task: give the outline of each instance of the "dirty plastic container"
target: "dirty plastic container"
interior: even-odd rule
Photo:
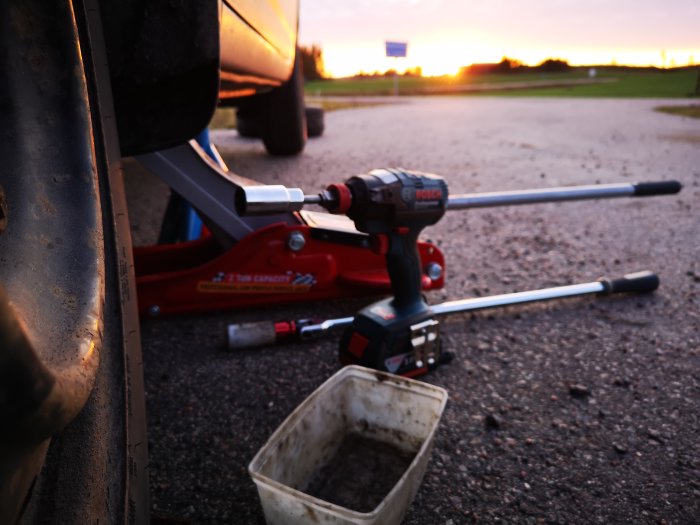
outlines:
[[[384,525],[399,524],[417,491],[425,472],[436,430],[447,400],[447,393],[443,388],[358,366],[349,366],[342,369],[317,389],[283,422],[257,454],[249,466],[249,472],[257,486],[266,520],[269,525],[314,524],[368,524]]]

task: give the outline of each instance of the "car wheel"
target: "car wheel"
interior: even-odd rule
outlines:
[[[247,110],[239,109],[236,113],[236,128],[239,136],[246,138],[261,138],[260,124],[258,115]],[[321,136],[325,130],[324,119],[324,111],[321,107],[307,106],[305,110],[307,130],[307,134],[308,138],[313,138]]]
[[[296,155],[303,151],[307,138],[306,121],[304,107],[303,76],[300,54],[297,54],[292,75],[288,81],[281,86],[260,97],[260,125],[261,135],[267,151],[272,155],[283,156]]]
[[[248,110],[240,109],[236,113],[236,128],[239,136],[246,138],[261,138],[260,120],[258,115],[254,112]]]
[[[307,127],[307,134],[309,138],[313,138],[321,136],[323,133],[325,128],[324,119],[324,110],[320,107],[312,106],[308,106],[305,108]]]
[[[0,129],[13,140],[0,141],[4,169],[0,174],[0,206],[4,220],[0,234],[0,282],[6,293],[0,293],[0,444],[0,523],[49,523],[143,523],[149,518],[144,392],[130,235],[117,134],[97,0],[10,0],[0,10],[0,47],[14,51],[0,55],[0,100]]]

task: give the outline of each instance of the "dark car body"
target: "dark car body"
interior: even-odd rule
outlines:
[[[122,151],[127,155],[160,149],[180,143],[192,137],[207,125],[219,100],[234,105],[241,99],[280,85],[290,77],[294,65],[298,19],[298,2],[294,0],[195,0],[176,2],[156,2],[145,0],[108,0],[101,3],[113,93]]]

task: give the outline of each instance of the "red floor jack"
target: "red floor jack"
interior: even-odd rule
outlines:
[[[437,316],[515,304],[591,294],[608,294],[624,292],[650,292],[658,288],[659,278],[651,272],[642,272],[611,280],[605,279],[588,283],[488,297],[455,301],[429,306],[422,296],[425,277],[443,272],[421,259],[418,236],[424,228],[439,221],[446,211],[482,207],[588,199],[676,194],[682,187],[677,181],[613,184],[449,196],[446,182],[439,176],[393,169],[379,170],[351,178],[343,184],[333,184],[317,195],[305,195],[301,189],[278,186],[243,186],[236,193],[236,208],[240,217],[299,211],[306,204],[317,204],[334,214],[345,214],[353,221],[356,229],[368,235],[371,250],[385,258],[393,296],[370,305],[352,317],[315,322],[306,320],[241,324],[229,326],[229,347],[239,348],[271,343],[295,337],[304,340],[341,327],[346,328],[340,342],[340,359],[343,364],[357,364],[406,376],[419,376],[451,359],[451,354],[442,351]]]
[[[212,160],[194,140],[178,147],[137,157],[138,161],[158,176],[194,206],[211,233],[195,241],[134,248],[134,257],[140,315],[179,314],[324,299],[385,294],[392,289],[383,256],[370,248],[370,236],[357,230],[350,219],[341,215],[287,209],[270,211],[265,216],[249,217],[238,214],[233,205],[238,188],[260,184],[224,170]],[[417,245],[421,268],[428,268],[427,273],[419,275],[421,290],[440,289],[444,284],[444,256],[432,243],[419,241]]]

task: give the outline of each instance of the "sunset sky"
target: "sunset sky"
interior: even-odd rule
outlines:
[[[573,65],[606,64],[653,65],[663,67],[700,63],[700,0],[399,0],[301,0],[300,41],[303,45],[321,44],[327,73],[334,77],[348,76],[361,71],[370,72],[396,68],[400,70],[421,65],[424,75],[453,74],[462,66],[482,62],[499,62],[504,55],[533,65],[551,57],[566,59]],[[404,59],[387,59],[384,55],[385,39],[409,42],[408,57]]]

